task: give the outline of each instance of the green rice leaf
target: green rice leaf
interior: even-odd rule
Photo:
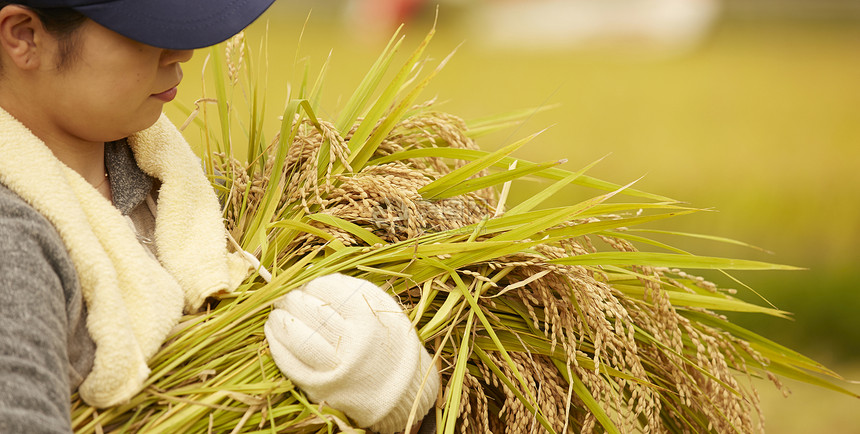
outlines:
[[[654,203],[605,203],[597,204],[588,210],[584,211],[579,215],[584,218],[587,217],[601,217],[609,215],[623,215],[636,214],[648,210],[665,210],[682,211],[686,210],[707,211],[703,209],[680,205],[676,202],[658,202]]]
[[[279,142],[272,172],[273,176],[269,184],[278,187],[267,189],[261,201],[260,210],[254,217],[247,231],[248,235],[242,241],[244,250],[252,250],[258,246],[265,247],[265,236],[263,230],[268,223],[272,221],[278,205],[280,196],[283,189],[283,180],[281,175],[293,134],[293,124],[299,112],[299,108],[303,103],[307,104],[306,100],[291,100],[285,108],[282,117]]]
[[[694,307],[720,311],[761,313],[784,318],[788,318],[789,313],[784,311],[760,306],[746,302],[720,294],[700,294],[675,291],[665,291],[672,305],[682,307]],[[643,286],[618,284],[617,283],[612,286],[625,294],[641,299],[645,299],[646,290]]]
[[[459,292],[453,291],[448,293],[448,295],[444,302],[436,311],[431,318],[418,332],[419,338],[423,341],[427,341],[432,336],[439,332],[440,329],[444,327],[447,320],[453,317],[454,309],[462,298]]]
[[[570,265],[589,265],[644,266],[696,269],[771,270],[797,270],[801,268],[785,265],[780,265],[756,261],[725,258],[663,253],[639,252],[600,252],[550,260],[551,263]]]
[[[767,253],[772,254],[772,252],[756,246],[737,240],[729,238],[703,234],[690,233],[686,232],[636,228],[638,229],[632,229],[631,232],[645,233],[662,234],[707,240],[728,244],[741,246]]]
[[[566,187],[602,160],[602,158],[590,164],[579,171],[573,173],[558,181],[534,195],[507,211],[506,214],[517,214],[531,210],[551,197],[560,192],[562,188]]]
[[[554,359],[553,361],[559,370],[569,382],[572,382],[574,392],[592,413],[603,428],[609,433],[620,434],[620,431],[611,420],[606,412],[593,396],[582,381],[575,375],[566,375],[567,373],[560,361]]]
[[[321,68],[313,88],[310,92],[308,99],[310,106],[310,110],[315,112],[320,110],[320,101],[322,96],[323,86],[330,62],[332,54],[330,50],[329,53]]]
[[[511,241],[529,239],[546,229],[564,222],[575,218],[577,214],[590,208],[611,198],[631,185],[632,183],[613,192],[601,195],[584,201],[574,206],[563,208],[542,218],[537,219],[531,223],[501,234],[493,238],[494,241]]]
[[[832,382],[813,375],[805,371],[786,364],[778,363],[773,363],[767,366],[767,370],[774,374],[809,384],[827,389],[854,397],[860,399],[860,395],[843,387],[837,385]]]
[[[640,245],[651,245],[674,253],[681,254],[690,255],[691,253],[664,243],[659,242],[648,238],[632,235],[628,232],[629,229],[624,230],[600,232],[595,232],[598,234],[604,235],[637,243]]]
[[[339,250],[345,247],[342,243],[329,233],[323,230],[303,222],[292,220],[280,220],[269,225],[269,227],[276,228],[288,228],[315,235],[327,241],[332,248]],[[316,220],[315,218],[311,217],[309,218]]]
[[[375,165],[412,158],[434,157],[458,159],[470,161],[477,160],[489,154],[487,151],[456,148],[437,147],[439,148],[430,148],[410,149],[374,159],[368,163]],[[622,187],[621,185],[601,180],[585,175],[581,175],[571,182],[576,185],[608,191],[615,191]],[[623,191],[625,195],[645,198],[661,202],[677,203],[678,201],[663,196],[628,188]],[[552,180],[561,180],[569,176],[571,172],[558,168],[550,168],[535,174],[540,177]],[[493,163],[493,166],[502,169],[506,169],[516,160],[520,168],[534,163],[522,159],[510,157],[505,157]]]
[[[226,74],[223,71],[222,66],[224,63],[224,55],[221,46],[214,46],[209,50],[213,60],[212,62],[217,103],[222,135],[222,151],[228,155],[232,155],[232,145],[230,135],[229,107],[225,81]]]
[[[345,231],[357,237],[369,245],[384,244],[385,241],[366,229],[346,220],[327,214],[308,214],[309,219],[335,227]]]
[[[390,39],[387,45],[351,96],[345,105],[335,125],[341,135],[345,135],[352,126],[368,104],[373,93],[379,86],[385,73],[388,69],[393,59],[403,40],[399,35],[403,26],[401,25]]]
[[[519,140],[496,151],[486,155],[463,166],[422,187],[418,191],[424,198],[431,199],[441,198],[446,191],[459,185],[488,167],[514,152],[536,137],[540,133],[537,133],[523,139]]]
[[[533,108],[518,110],[506,113],[498,114],[486,117],[474,119],[467,121],[469,137],[475,138],[513,126],[519,125],[528,119],[540,113],[560,107],[560,104],[553,104]]]
[[[458,353],[454,370],[451,379],[451,388],[448,393],[443,418],[445,422],[443,430],[445,434],[454,434],[456,429],[456,422],[460,409],[459,409],[466,370],[471,347],[469,341],[469,337],[472,331],[472,326],[474,318],[474,311],[470,311],[467,317],[466,327],[463,333]]]
[[[543,236],[548,236],[552,238],[559,237],[571,238],[587,234],[591,234],[612,229],[624,228],[662,220],[696,212],[698,210],[689,210],[687,211],[676,212],[639,217],[612,219],[600,221],[583,223],[566,227],[551,229],[542,232]]]
[[[478,177],[466,180],[447,189],[432,197],[432,199],[442,199],[462,195],[479,190],[495,186],[545,169],[562,163],[558,161],[553,161],[523,168],[519,168]]]
[[[427,46],[435,33],[435,29],[431,29],[419,46],[415,49],[410,57],[398,72],[394,78],[385,88],[367,113],[357,129],[348,143],[348,147],[354,155],[364,148],[367,141],[377,124],[384,114],[395,101],[396,96],[414,68],[419,62]],[[353,164],[353,167],[358,169],[364,166],[360,164]],[[361,90],[362,94],[366,90]],[[350,163],[354,163],[351,159]]]
[[[350,156],[349,161],[354,169],[365,167],[366,162],[372,157],[381,143],[402,119],[402,117],[414,103],[418,96],[429,83],[434,76],[443,68],[453,55],[453,53],[442,60],[436,69],[434,70],[397,103],[391,111],[374,130],[371,136],[362,144],[353,148],[352,146],[355,135],[350,141],[350,148],[353,152]],[[366,118],[362,125],[368,120]]]

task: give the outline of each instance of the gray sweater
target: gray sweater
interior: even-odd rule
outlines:
[[[96,347],[86,330],[86,310],[75,268],[59,235],[51,223],[17,195],[0,184],[0,325],[0,433],[70,433],[70,396],[91,370]],[[153,180],[138,168],[129,148],[122,142],[107,144],[105,160],[111,181],[115,206],[127,215],[141,205],[153,186]]]

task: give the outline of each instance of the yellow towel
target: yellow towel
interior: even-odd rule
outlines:
[[[181,135],[164,115],[149,129],[129,137],[128,141],[142,170],[163,182],[158,197],[155,236],[158,261],[149,256],[119,211],[76,172],[56,159],[44,143],[4,110],[0,109],[0,181],[39,211],[56,227],[75,265],[88,311],[87,328],[97,347],[92,371],[79,388],[80,396],[91,405],[103,408],[124,402],[140,391],[149,371],[147,361],[158,349],[185,309],[191,311],[198,309],[207,296],[236,288],[248,271],[248,266],[236,255],[228,254],[224,228],[217,200],[199,165],[199,161]]]

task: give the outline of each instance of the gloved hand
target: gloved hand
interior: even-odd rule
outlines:
[[[361,426],[385,434],[404,430],[414,400],[419,399],[418,418],[427,413],[436,400],[440,382],[438,372],[408,318],[394,299],[379,287],[367,281],[340,274],[334,274],[315,279],[303,286],[295,289],[276,301],[264,328],[274,361],[282,372],[316,402],[322,401],[343,412]]]

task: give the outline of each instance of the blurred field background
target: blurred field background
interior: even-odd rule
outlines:
[[[636,187],[715,210],[664,223],[666,228],[739,239],[773,253],[675,237],[666,241],[699,254],[755,259],[806,267],[808,271],[736,275],[778,307],[794,313],[795,322],[745,315],[734,320],[825,363],[849,379],[860,380],[860,253],[860,5],[860,1],[702,1],[615,0],[616,11],[561,6],[553,15],[552,0],[514,1],[459,0],[441,3],[436,36],[429,51],[439,61],[463,42],[454,57],[424,94],[426,98],[438,97],[439,109],[470,119],[537,107],[554,107],[531,115],[524,124],[484,138],[479,145],[489,150],[550,126],[518,155],[534,162],[566,158],[564,167],[573,171],[606,156],[589,174],[623,184],[643,176]],[[286,82],[299,83],[304,72],[295,62],[310,61],[309,76],[315,77],[331,51],[323,101],[324,113],[335,114],[377,56],[398,19],[407,17],[405,54],[416,45],[432,25],[436,5],[416,3],[386,19],[378,0],[352,4],[334,1],[281,1],[248,31],[247,41],[253,52],[268,31],[268,119],[273,134],[286,97]],[[764,383],[761,389],[769,433],[860,433],[860,401],[832,392],[788,382],[794,393],[787,399]],[[201,72],[207,52],[203,49],[185,68],[186,77],[177,103],[166,110],[178,124],[185,120],[180,105],[191,106],[201,95]],[[557,197],[558,204],[580,201],[586,191],[572,190]],[[514,200],[531,194],[527,185],[511,192]],[[198,133],[189,129],[188,140],[199,145]],[[757,301],[757,296],[741,288],[741,297]],[[299,38],[310,8],[312,12],[300,45]],[[600,0],[567,1],[586,4]]]

